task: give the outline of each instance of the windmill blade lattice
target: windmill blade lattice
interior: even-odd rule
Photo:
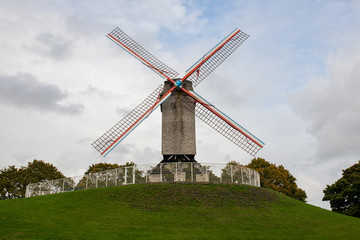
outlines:
[[[110,39],[140,61],[162,77],[166,79],[171,78],[175,78],[178,74],[177,72],[162,62],[135,41],[119,28],[117,27],[111,32],[106,36]]]
[[[110,129],[98,139],[92,143],[92,146],[102,154],[102,155],[117,142],[119,142],[125,137],[124,133],[136,123],[138,119],[146,113],[150,108],[154,106],[154,105],[158,99],[160,94],[163,89],[163,84],[162,84],[154,90],[147,98],[121,120]]]
[[[249,37],[249,35],[237,29],[236,29],[211,50],[195,63],[192,67],[188,69],[186,73],[190,75],[185,79],[192,81],[194,88],[204,79],[215,69],[228,57]]]
[[[217,131],[224,136],[237,145],[245,151],[254,156],[265,144],[244,128],[229,117],[207,101],[194,91],[186,91],[188,95],[189,95],[194,99],[196,103],[195,110],[195,115]]]
[[[176,71],[166,65],[141,46],[119,28],[115,28],[107,37],[156,73],[167,80],[164,84],[171,84],[170,90],[163,90],[164,86],[163,83],[139,105],[91,145],[105,156],[113,149],[130,133],[160,105],[166,100],[170,98],[171,106],[165,114],[163,110],[163,119],[175,119],[169,129],[173,129],[170,135],[174,138],[169,141],[163,139],[163,143],[169,143],[168,151],[163,153],[165,162],[165,156],[180,154],[186,155],[194,157],[194,152],[190,146],[179,150],[178,146],[183,144],[182,136],[186,135],[184,128],[177,128],[177,123],[184,124],[184,115],[173,114],[173,110],[181,107],[170,96],[177,98],[182,95],[172,93],[175,89],[180,90],[194,99],[196,103],[195,112],[193,108],[192,111],[195,115],[224,136],[250,154],[255,155],[265,144],[241,126],[193,91],[191,86],[187,89],[187,84],[182,85],[185,80],[191,81],[194,88],[204,79],[238,48],[249,36],[245,33],[237,29],[232,32],[186,71],[185,76],[180,79],[174,79],[178,74]],[[192,128],[195,129],[195,121],[191,120],[192,124],[188,129],[189,142],[195,147],[195,134],[192,134]],[[167,129],[163,123],[163,129]],[[160,92],[166,91],[165,95]]]
[[[201,104],[197,103],[195,109],[195,115],[211,127],[227,138],[245,151],[254,156],[256,155],[258,151],[262,148],[254,142],[248,137],[237,130],[227,123],[221,118],[212,112]]]

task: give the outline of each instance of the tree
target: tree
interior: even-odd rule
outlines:
[[[49,163],[45,163],[44,161],[35,159],[33,162],[29,162],[27,167],[23,168],[25,171],[26,180],[30,183],[39,182],[43,180],[48,180],[64,178],[66,177],[53,165]]]
[[[14,166],[10,166],[7,168],[1,169],[0,172],[0,199],[9,199],[16,198],[20,196],[19,179],[19,174],[18,169]]]
[[[84,176],[79,182],[76,187],[77,189],[88,188],[95,188],[99,187],[112,186],[116,184],[130,183],[133,181],[132,168],[128,169],[125,175],[125,167],[130,167],[135,166],[135,162],[127,162],[123,165],[107,163],[103,162],[103,163],[92,164],[84,174],[89,176]],[[145,177],[142,171],[135,169],[135,182],[140,183],[145,182]],[[119,171],[108,171],[113,169],[119,169]],[[126,175],[126,180],[124,179]]]
[[[34,183],[39,182],[46,179],[50,180],[53,179],[63,178],[65,177],[56,167],[49,163],[45,163],[44,161],[35,159],[33,162],[28,162],[28,167],[22,167],[18,169],[14,166],[10,166],[1,170],[0,171],[0,199],[5,199],[20,198],[25,197],[26,187],[29,183]]]
[[[360,217],[360,160],[359,162],[344,170],[343,169],[342,177],[333,184],[329,186],[329,185],[323,190],[324,194],[323,201],[330,201],[332,211],[356,217]]]
[[[106,162],[102,163],[92,164],[89,168],[85,173],[86,174],[94,173],[108,170],[113,169],[120,168],[121,166],[117,164],[105,163]],[[125,163],[128,164],[134,164],[132,163]]]
[[[283,165],[276,166],[276,164],[271,163],[262,158],[254,158],[246,167],[256,170],[260,176],[260,183],[261,187],[266,187],[282,193],[290,197],[304,202],[307,197],[306,192],[297,186],[296,182],[296,178],[291,175],[289,171],[282,166]]]
[[[234,181],[234,179],[242,179],[242,174],[241,167],[245,167],[239,163],[235,161],[231,161],[226,164],[226,166],[222,169],[221,176],[222,182],[226,182],[230,183]],[[239,167],[232,167],[234,166],[241,166]]]
[[[99,163],[91,165],[87,171],[86,170],[85,174],[95,173],[113,169],[129,167],[135,166],[135,163],[133,162],[126,162],[125,164],[121,165],[114,163],[116,164],[107,163],[103,162],[105,163]],[[135,179],[136,183],[145,182],[145,177],[141,176],[143,175],[143,171],[137,170],[136,168],[135,173]],[[130,178],[130,173],[129,176]]]

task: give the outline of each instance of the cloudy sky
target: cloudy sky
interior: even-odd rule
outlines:
[[[118,1],[20,1],[1,0],[0,8],[0,169],[9,165],[24,166],[35,158],[55,164],[66,176],[81,175],[91,164],[103,161],[122,164],[128,161],[133,161],[139,164],[160,162],[161,158],[161,117],[159,109],[147,119],[107,157],[103,158],[90,144],[123,117],[155,89],[163,80],[104,36],[118,26],[161,60],[181,74],[199,58],[236,27],[250,35],[248,40],[204,81],[195,89],[198,93],[249,130],[267,144],[257,155],[273,163],[284,165],[297,179],[297,184],[307,192],[309,204],[329,208],[328,204],[321,201],[323,195],[322,190],[341,176],[341,170],[360,161],[360,1],[307,0],[295,1],[159,1]],[[199,120],[197,124],[197,157],[198,162],[225,163],[232,160],[246,164],[252,159],[239,148]]]

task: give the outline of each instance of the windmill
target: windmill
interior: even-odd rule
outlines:
[[[140,104],[92,144],[93,147],[100,152],[102,156],[105,156],[111,151],[145,119],[158,107],[161,106],[162,114],[162,152],[163,158],[162,162],[195,162],[196,147],[195,132],[195,116],[196,116],[248,153],[254,156],[265,144],[244,128],[198,94],[193,89],[203,80],[247,39],[249,35],[237,29],[232,32],[188,69],[182,78],[176,78],[179,74],[174,70],[166,65],[141,46],[119,28],[116,28],[106,36],[111,40],[163,78],[165,82],[159,86]]]

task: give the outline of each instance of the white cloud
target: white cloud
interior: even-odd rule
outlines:
[[[63,60],[66,58],[70,57],[72,53],[73,44],[73,40],[67,40],[65,39],[61,36],[55,35],[51,33],[43,33],[39,34],[35,37],[36,41],[36,45],[32,46],[33,51],[42,55],[48,57],[52,58],[56,60]]]
[[[42,111],[51,111],[68,114],[78,114],[83,110],[83,106],[76,104],[69,104],[65,105],[60,102],[66,98],[67,98],[68,94],[60,89],[58,86],[37,81],[34,76],[27,74],[19,74],[14,76],[0,75],[0,103],[6,104],[10,104],[20,108],[33,108]]]
[[[360,156],[360,147],[359,143],[360,129],[360,97],[359,93],[360,87],[360,82],[357,80],[360,79],[360,44],[351,45],[339,49],[329,57],[328,64],[328,74],[321,77],[311,79],[305,87],[296,92],[292,98],[294,109],[306,120],[311,124],[308,130],[310,134],[314,135],[318,142],[318,154],[324,161],[329,158],[334,158],[344,156],[352,155],[356,157]]]

